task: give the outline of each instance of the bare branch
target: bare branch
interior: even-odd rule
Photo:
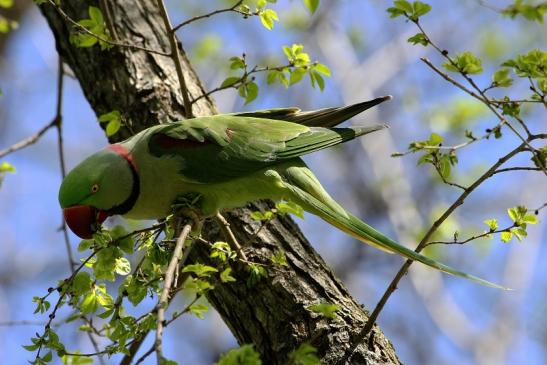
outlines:
[[[4,157],[7,155],[36,143],[42,136],[48,130],[56,125],[57,123],[56,119],[54,119],[34,134],[20,141],[5,149],[0,151],[0,158]]]
[[[203,19],[208,18],[215,15],[227,12],[235,12],[240,14],[247,15],[249,15],[245,13],[237,10],[235,9],[240,6],[243,2],[243,0],[239,0],[232,6],[228,8],[216,10],[212,12],[194,17],[187,20],[173,27],[172,31],[175,32],[179,30],[181,28],[193,22]]]
[[[162,337],[164,328],[165,314],[165,310],[168,304],[169,297],[171,288],[174,280],[175,272],[179,263],[182,258],[182,252],[185,241],[192,228],[192,224],[186,224],[183,228],[181,233],[178,238],[172,256],[165,274],[164,285],[160,298],[156,307],[157,311],[157,322],[156,335],[154,347],[157,357],[157,364],[160,365],[163,359],[162,344]]]
[[[193,118],[192,108],[192,104],[189,98],[189,93],[186,84],[183,72],[176,35],[173,29],[163,0],[157,0],[157,3],[160,10],[161,16],[163,20],[166,32],[169,39],[171,51],[169,55],[174,61],[176,71],[179,82],[184,104],[184,110],[186,118]]]
[[[247,258],[241,246],[238,242],[235,236],[230,228],[230,224],[219,212],[216,216],[216,218],[220,228],[224,235],[226,239],[232,248],[237,254],[240,259],[247,261]]]

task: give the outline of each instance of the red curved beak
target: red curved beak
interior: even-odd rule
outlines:
[[[83,239],[90,239],[98,226],[107,218],[107,214],[102,211],[98,211],[93,207],[85,205],[79,205],[66,208],[63,211],[65,220],[69,228],[78,236]]]

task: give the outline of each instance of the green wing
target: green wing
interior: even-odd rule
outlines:
[[[181,174],[189,181],[199,183],[217,183],[244,176],[282,161],[290,159],[341,143],[361,135],[373,132],[384,128],[384,126],[341,128],[332,128],[310,127],[294,123],[276,120],[228,115],[219,115],[210,117],[197,118],[156,128],[150,135],[148,144],[150,153],[157,157],[170,156],[181,159]]]
[[[236,116],[251,117],[280,120],[296,123],[312,127],[333,127],[343,122],[364,111],[392,98],[391,96],[386,96],[344,107],[327,108],[311,111],[302,111],[298,108],[294,107],[290,108],[278,108],[230,114]]]

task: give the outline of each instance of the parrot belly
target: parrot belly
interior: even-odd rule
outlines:
[[[283,169],[293,164],[285,163],[255,172],[248,175],[224,182],[211,184],[204,184],[189,182],[177,172],[180,168],[180,162],[175,159],[168,159],[162,158],[147,164],[149,167],[141,173],[140,178],[141,192],[134,206],[124,217],[132,219],[158,219],[163,218],[172,213],[171,207],[180,197],[190,194],[200,194],[201,198],[196,208],[200,210],[203,216],[213,216],[220,210],[244,206],[247,202],[262,199],[280,200],[291,194],[286,188],[280,174],[276,171],[279,166]]]

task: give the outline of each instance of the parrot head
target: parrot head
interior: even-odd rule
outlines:
[[[70,229],[79,237],[85,239],[91,238],[100,225],[108,216],[116,214],[124,214],[132,208],[139,194],[139,181],[135,165],[131,156],[127,150],[120,145],[111,145],[106,148],[90,156],[74,168],[64,179],[59,190],[59,202],[63,211],[65,220]]]

